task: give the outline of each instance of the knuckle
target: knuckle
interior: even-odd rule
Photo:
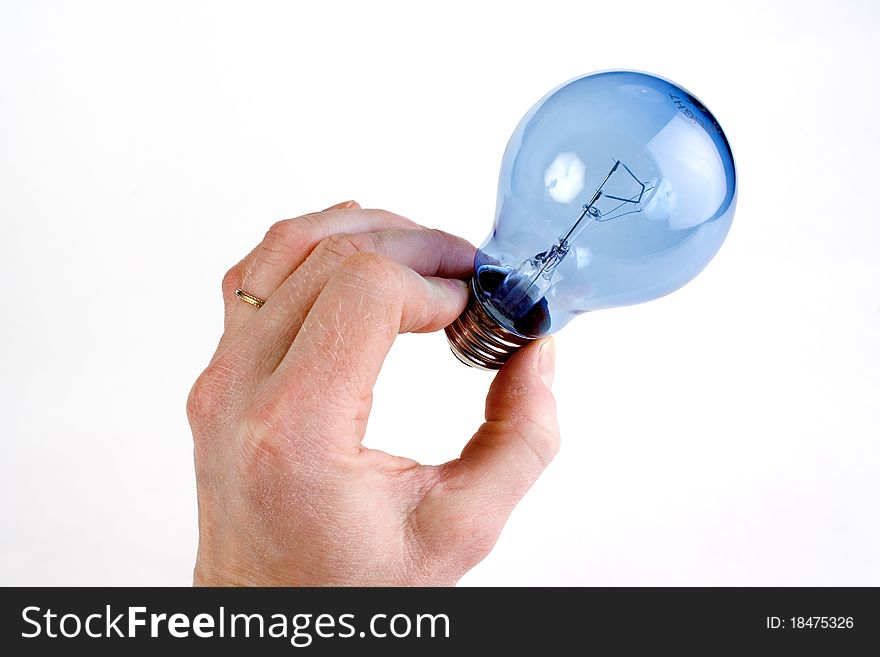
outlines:
[[[205,369],[195,382],[188,397],[186,407],[188,418],[193,425],[203,425],[208,423],[225,411],[229,403],[229,392],[232,382],[232,374],[229,368],[222,358],[218,358]]]
[[[406,305],[406,285],[405,276],[401,266],[392,260],[370,253],[361,253],[346,261],[347,283],[365,292],[373,301],[370,305],[377,317],[384,317],[389,326],[394,325],[395,332],[399,331]]]
[[[243,437],[242,442],[246,447],[247,457],[243,460],[254,466],[273,464],[296,470],[323,457],[326,449],[326,445],[319,430],[311,426],[311,421],[317,423],[324,418],[314,405],[307,403],[301,404],[295,416],[291,415],[289,403],[282,397],[266,394],[256,396],[249,408],[241,410],[240,421]]]
[[[351,256],[359,252],[369,250],[368,238],[364,235],[358,235],[343,233],[336,233],[321,240],[315,250],[317,256],[326,258],[340,262],[344,261]]]
[[[452,559],[466,570],[480,562],[492,550],[503,527],[506,515],[486,508],[480,514],[456,505],[450,506],[444,501],[451,491],[446,485],[442,485],[435,492],[431,492],[409,517],[410,529],[424,558],[440,558],[446,561]]]
[[[348,257],[343,264],[343,269],[347,272],[355,273],[364,277],[379,280],[395,275],[396,271],[396,267],[393,262],[383,257],[371,252],[359,252]]]
[[[188,397],[186,406],[187,414],[191,424],[196,425],[200,425],[209,416],[217,398],[215,393],[201,375],[195,382],[191,389]]]
[[[241,287],[242,279],[242,268],[241,263],[239,263],[226,272],[223,277],[221,284],[221,288],[225,299],[234,295],[235,291]]]
[[[301,222],[302,218],[296,219],[289,219],[276,222],[268,230],[263,240],[262,247],[267,254],[287,254],[299,248],[302,240],[302,233]]]
[[[350,317],[370,318],[369,324],[377,331],[393,330],[395,334],[400,330],[406,295],[404,274],[398,264],[374,253],[360,252],[349,257],[336,269],[327,285],[332,291],[333,295],[345,300],[344,313]]]
[[[531,418],[521,418],[511,426],[511,434],[529,447],[542,469],[549,465],[559,450],[560,444],[560,438],[558,432]]]
[[[318,423],[318,418],[314,408],[316,400],[311,398],[309,386],[314,384],[316,380],[311,379],[309,373],[301,372],[297,380],[288,382],[287,394],[279,394],[271,388],[257,391],[242,412],[241,416],[253,435],[268,436],[277,436],[300,433],[308,424],[307,417]],[[291,398],[297,399],[295,412],[291,413]]]
[[[271,435],[276,428],[277,418],[282,417],[284,413],[279,413],[279,410],[280,398],[272,396],[259,396],[253,403],[246,414],[254,434],[258,433],[261,435],[268,431]],[[255,428],[262,429],[258,432]]]

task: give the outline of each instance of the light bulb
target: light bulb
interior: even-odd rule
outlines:
[[[642,72],[608,71],[580,77],[554,89],[529,110],[511,136],[502,160],[495,222],[491,234],[477,251],[469,307],[446,330],[453,352],[464,364],[497,370],[512,353],[533,339],[555,332],[583,312],[650,301],[674,291],[696,276],[715,254],[728,233],[736,202],[736,173],[728,141],[714,117],[696,97],[670,81]]]

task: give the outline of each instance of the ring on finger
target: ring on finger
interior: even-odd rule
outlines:
[[[266,301],[241,289],[237,289],[235,292],[236,296],[246,302],[260,309],[265,303]]]

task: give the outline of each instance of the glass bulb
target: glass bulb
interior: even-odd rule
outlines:
[[[525,114],[508,143],[501,166],[495,223],[491,234],[476,253],[472,300],[465,312],[446,330],[454,353],[468,365],[497,370],[514,351],[531,340],[559,330],[576,316],[587,311],[646,302],[674,291],[696,276],[714,256],[728,233],[736,203],[736,174],[730,146],[717,120],[695,96],[670,81],[642,72],[610,71],[579,77],[550,92]]]

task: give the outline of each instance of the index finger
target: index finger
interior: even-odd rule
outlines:
[[[464,309],[469,294],[467,284],[458,280],[421,276],[411,269],[392,260],[370,253],[361,253],[348,258],[333,275],[317,299],[286,355],[269,379],[277,415],[290,414],[292,421],[303,416],[304,405],[323,419],[322,433],[344,450],[356,448],[362,439],[361,431],[378,374],[395,337],[400,333],[439,330],[453,321]]]
[[[235,291],[241,289],[264,300],[268,299],[291,273],[299,267],[322,240],[336,233],[356,232],[368,232],[392,229],[417,228],[418,224],[404,217],[383,210],[363,209],[355,202],[345,202],[319,212],[277,222],[269,229],[261,243],[247,256],[228,272],[224,280],[224,296],[226,308],[225,324],[227,331],[224,342],[233,340],[245,331],[247,325],[254,315],[253,308],[241,303]]]

